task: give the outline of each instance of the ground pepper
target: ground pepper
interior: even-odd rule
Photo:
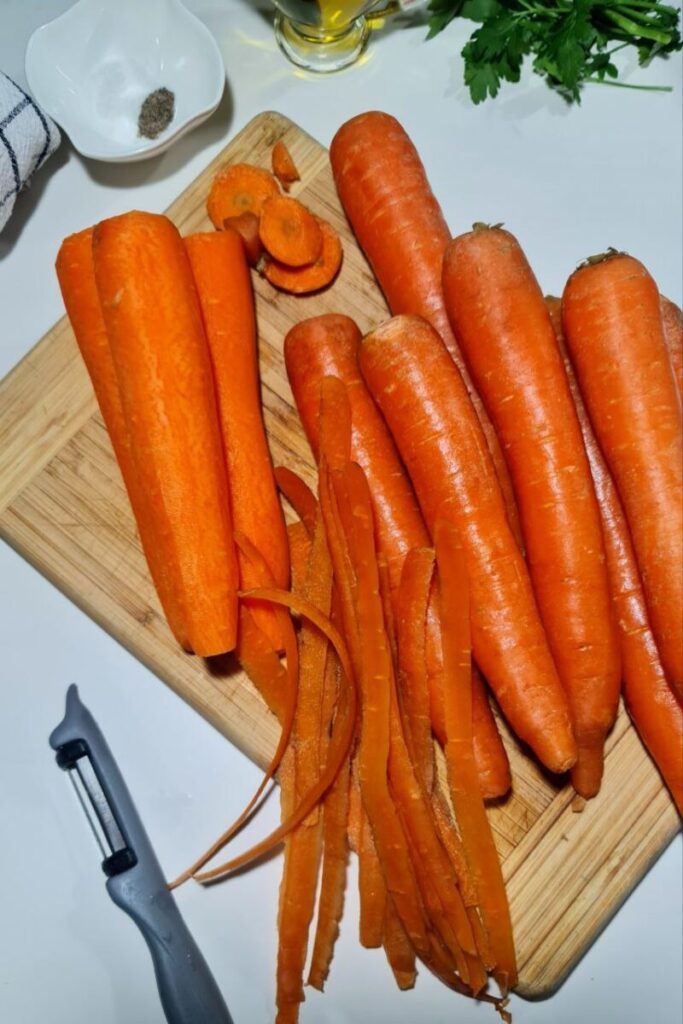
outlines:
[[[166,129],[173,119],[175,110],[175,94],[166,88],[162,87],[150,93],[142,103],[138,119],[138,134],[144,138],[155,139]]]

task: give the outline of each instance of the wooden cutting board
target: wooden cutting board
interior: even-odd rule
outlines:
[[[0,535],[251,758],[263,766],[274,748],[278,728],[259,696],[230,659],[211,665],[180,651],[168,631],[148,575],[121,480],[84,366],[67,321],[60,320],[0,385]],[[514,793],[490,812],[509,890],[520,966],[519,993],[533,998],[546,995],[556,988],[677,831],[679,822],[671,801],[623,710],[609,741],[604,784],[600,796],[579,813],[572,810],[572,792],[551,782],[505,732],[513,768]],[[326,150],[287,119],[272,112],[256,117],[170,207],[168,213],[183,233],[211,229],[205,210],[206,195],[215,172],[225,162],[249,161],[268,168],[271,146],[283,137],[303,177],[294,189],[316,213],[332,222],[342,235],[345,255],[342,272],[333,287],[320,295],[300,299],[277,292],[261,278],[255,278],[265,419],[275,464],[287,464],[313,483],[312,460],[294,408],[282,357],[283,337],[291,325],[305,317],[329,311],[343,311],[356,319],[363,332],[385,317],[387,309],[339,207]]]

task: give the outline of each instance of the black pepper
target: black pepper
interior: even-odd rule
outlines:
[[[175,94],[166,88],[162,87],[150,93],[142,103],[138,119],[138,134],[144,138],[155,139],[166,129],[173,119],[175,108]]]

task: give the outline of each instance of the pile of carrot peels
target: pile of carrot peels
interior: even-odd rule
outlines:
[[[492,1003],[506,1020],[505,1000],[517,977],[511,918],[485,801],[504,799],[512,784],[509,762],[489,700],[489,688],[516,736],[550,772],[568,775],[579,796],[593,799],[601,788],[605,745],[622,694],[634,723],[683,815],[683,506],[681,409],[683,317],[636,259],[614,251],[589,259],[570,277],[562,299],[545,298],[516,238],[499,226],[478,225],[452,239],[416,151],[396,119],[373,111],[345,123],[332,141],[331,162],[340,200],[394,315],[364,336],[349,316],[328,313],[299,322],[284,339],[284,359],[299,417],[317,463],[317,496],[292,469],[272,466],[262,415],[251,266],[282,290],[304,295],[333,283],[343,256],[338,234],[288,192],[301,176],[282,140],[272,150],[272,172],[249,164],[227,165],[215,178],[206,206],[216,231],[182,237],[167,218],[133,211],[66,238],[57,257],[59,285],[116,454],[154,583],[171,631],[185,650],[206,657],[232,651],[281,726],[279,742],[259,787],[235,822],[176,881],[215,882],[284,842],[276,984],[277,1024],[296,1024],[306,983],[322,990],[329,973],[343,909],[349,849],[359,858],[360,944],[383,948],[399,989],[413,987],[418,960],[455,991]],[[234,840],[276,775],[281,787],[281,824],[256,845],[214,866],[214,858]],[[436,770],[434,739],[444,751],[445,779]],[[280,495],[297,517],[286,527]]]

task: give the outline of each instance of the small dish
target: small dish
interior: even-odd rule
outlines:
[[[219,48],[209,29],[177,0],[79,0],[66,13],[38,29],[29,40],[25,61],[27,81],[36,100],[67,133],[76,149],[86,157],[106,161],[138,161],[158,154],[214,112],[223,96],[225,72]],[[175,105],[173,120],[155,139],[145,138],[138,133],[138,118],[144,98],[162,87],[174,93]]]

